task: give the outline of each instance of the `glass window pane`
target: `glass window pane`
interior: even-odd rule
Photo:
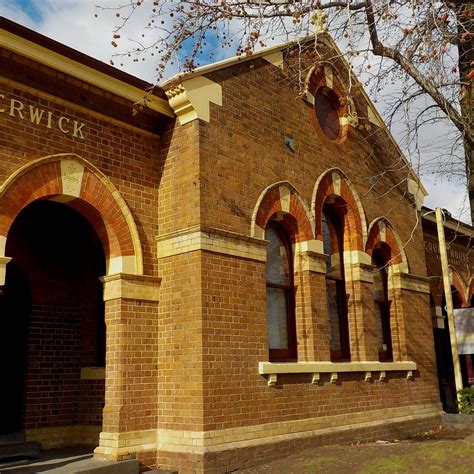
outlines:
[[[269,349],[288,349],[287,316],[287,290],[267,287],[267,313],[269,333]]]
[[[328,274],[331,269],[331,257],[332,253],[331,242],[331,237],[329,225],[328,220],[325,214],[323,212],[322,219],[322,223],[323,245],[323,249],[326,256],[326,268]]]
[[[277,231],[271,227],[266,229],[265,235],[265,239],[269,241],[267,248],[267,254],[266,275],[267,283],[285,286],[291,286],[291,280],[289,268],[290,268],[287,250]]]
[[[315,108],[316,114],[320,127],[330,140],[335,140],[339,137],[340,131],[340,127],[339,106],[337,102],[337,96],[329,89],[325,88],[321,88],[316,92],[315,99]]]
[[[387,345],[385,340],[384,342],[383,320],[384,316],[383,309],[382,305],[380,303],[376,303],[376,309],[377,315],[376,313],[377,338],[378,350],[379,352],[386,351],[387,349]]]
[[[338,287],[338,283],[336,280],[326,279],[327,302],[330,336],[330,350],[341,350],[340,323],[339,313],[340,315],[339,306]]]

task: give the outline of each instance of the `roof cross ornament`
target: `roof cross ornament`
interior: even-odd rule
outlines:
[[[317,9],[313,14],[313,15],[310,21],[314,26],[314,31],[316,35],[327,31],[327,15],[323,10],[319,9]]]

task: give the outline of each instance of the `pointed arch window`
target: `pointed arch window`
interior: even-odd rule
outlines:
[[[374,273],[374,299],[376,314],[376,324],[379,359],[381,361],[392,361],[393,357],[390,317],[390,311],[391,301],[388,294],[388,266],[391,259],[391,252],[389,246],[382,243],[373,250],[372,257],[372,264],[376,267]]]
[[[348,321],[347,300],[344,275],[343,248],[343,223],[340,215],[331,206],[326,204],[323,208],[322,219],[322,226],[324,253],[326,254],[326,296],[328,316],[330,345],[331,360],[343,361],[350,360],[350,355]]]
[[[295,308],[295,297],[293,277],[293,263],[291,243],[284,229],[275,222],[271,221],[265,230],[265,239],[269,242],[267,246],[266,278],[267,310],[269,345],[269,358],[276,361],[295,360],[297,356],[296,347]]]

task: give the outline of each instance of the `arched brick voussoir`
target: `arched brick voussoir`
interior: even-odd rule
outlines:
[[[468,296],[469,296],[469,286],[465,283],[461,277],[456,271],[451,269],[450,272],[450,278],[451,284],[456,290],[462,302],[462,307],[469,307],[470,303]]]
[[[134,255],[134,248],[132,236],[129,231],[126,219],[117,202],[113,199],[109,189],[107,189],[98,177],[89,170],[85,169],[83,179],[80,198],[89,204],[99,212],[100,216],[103,216],[105,226],[106,226],[110,241],[110,258],[121,256],[129,256]]]
[[[38,199],[61,194],[62,190],[59,167],[57,163],[49,163],[45,165],[45,169],[36,168],[32,169],[30,173],[18,175],[15,184],[15,188],[14,192],[7,192],[6,186],[0,187],[0,235],[6,236],[13,221],[20,211],[30,203]]]
[[[293,242],[305,241],[314,239],[314,225],[309,208],[303,198],[293,186],[288,181],[281,181],[273,184],[269,186],[260,194],[253,212],[251,224],[251,236],[264,239],[264,230],[269,220],[276,214],[280,213],[282,224],[288,227],[288,231]],[[291,216],[291,219],[285,219],[284,215]]]
[[[316,182],[313,189],[312,204],[312,215],[314,219],[316,239],[322,240],[322,211],[325,203],[330,202],[336,198],[338,202],[344,204],[344,231],[345,237],[350,248],[345,250],[353,250],[364,251],[367,240],[367,224],[364,210],[361,201],[355,188],[342,171],[337,168],[333,168],[322,173]]]
[[[380,217],[373,220],[369,226],[368,236],[365,250],[367,254],[371,256],[374,248],[379,243],[385,243],[391,248],[391,258],[390,265],[398,265],[403,272],[409,272],[409,265],[403,243],[398,234],[389,221],[384,217]]]
[[[96,167],[78,155],[72,154],[58,154],[38,159],[20,168],[7,179],[0,187],[0,258],[4,253],[4,244],[8,236],[9,229],[14,219],[25,206],[38,199],[51,199],[59,201],[77,210],[89,221],[96,231],[103,245],[107,260],[107,273],[125,272],[130,273],[143,274],[143,261],[141,244],[137,228],[132,215],[124,199],[106,176]]]

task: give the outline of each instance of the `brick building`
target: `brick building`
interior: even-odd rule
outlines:
[[[464,388],[474,385],[474,289],[473,283],[474,263],[474,256],[472,250],[472,241],[474,234],[473,227],[454,219],[447,215],[444,225],[452,297],[460,363]],[[434,211],[423,207],[423,219],[422,223],[428,275],[430,279],[430,300],[432,308],[435,348],[441,399],[445,411],[455,412],[456,389],[453,360],[447,316],[437,229]]]
[[[271,48],[247,58],[223,61],[172,80],[146,97],[147,107],[132,115],[133,104],[142,98],[145,83],[2,18],[0,25],[0,283],[3,287],[0,302],[3,374],[9,382],[1,408],[2,433],[19,432],[46,448],[84,443],[95,447],[95,456],[115,460],[137,457],[144,468],[153,466],[199,472],[221,472],[259,463],[318,443],[395,437],[437,425],[441,414],[422,228],[417,224],[425,191],[357,80],[351,78],[331,39],[321,34],[319,50],[326,62],[304,55],[305,94],[301,97],[291,81],[295,57],[292,44]]]

